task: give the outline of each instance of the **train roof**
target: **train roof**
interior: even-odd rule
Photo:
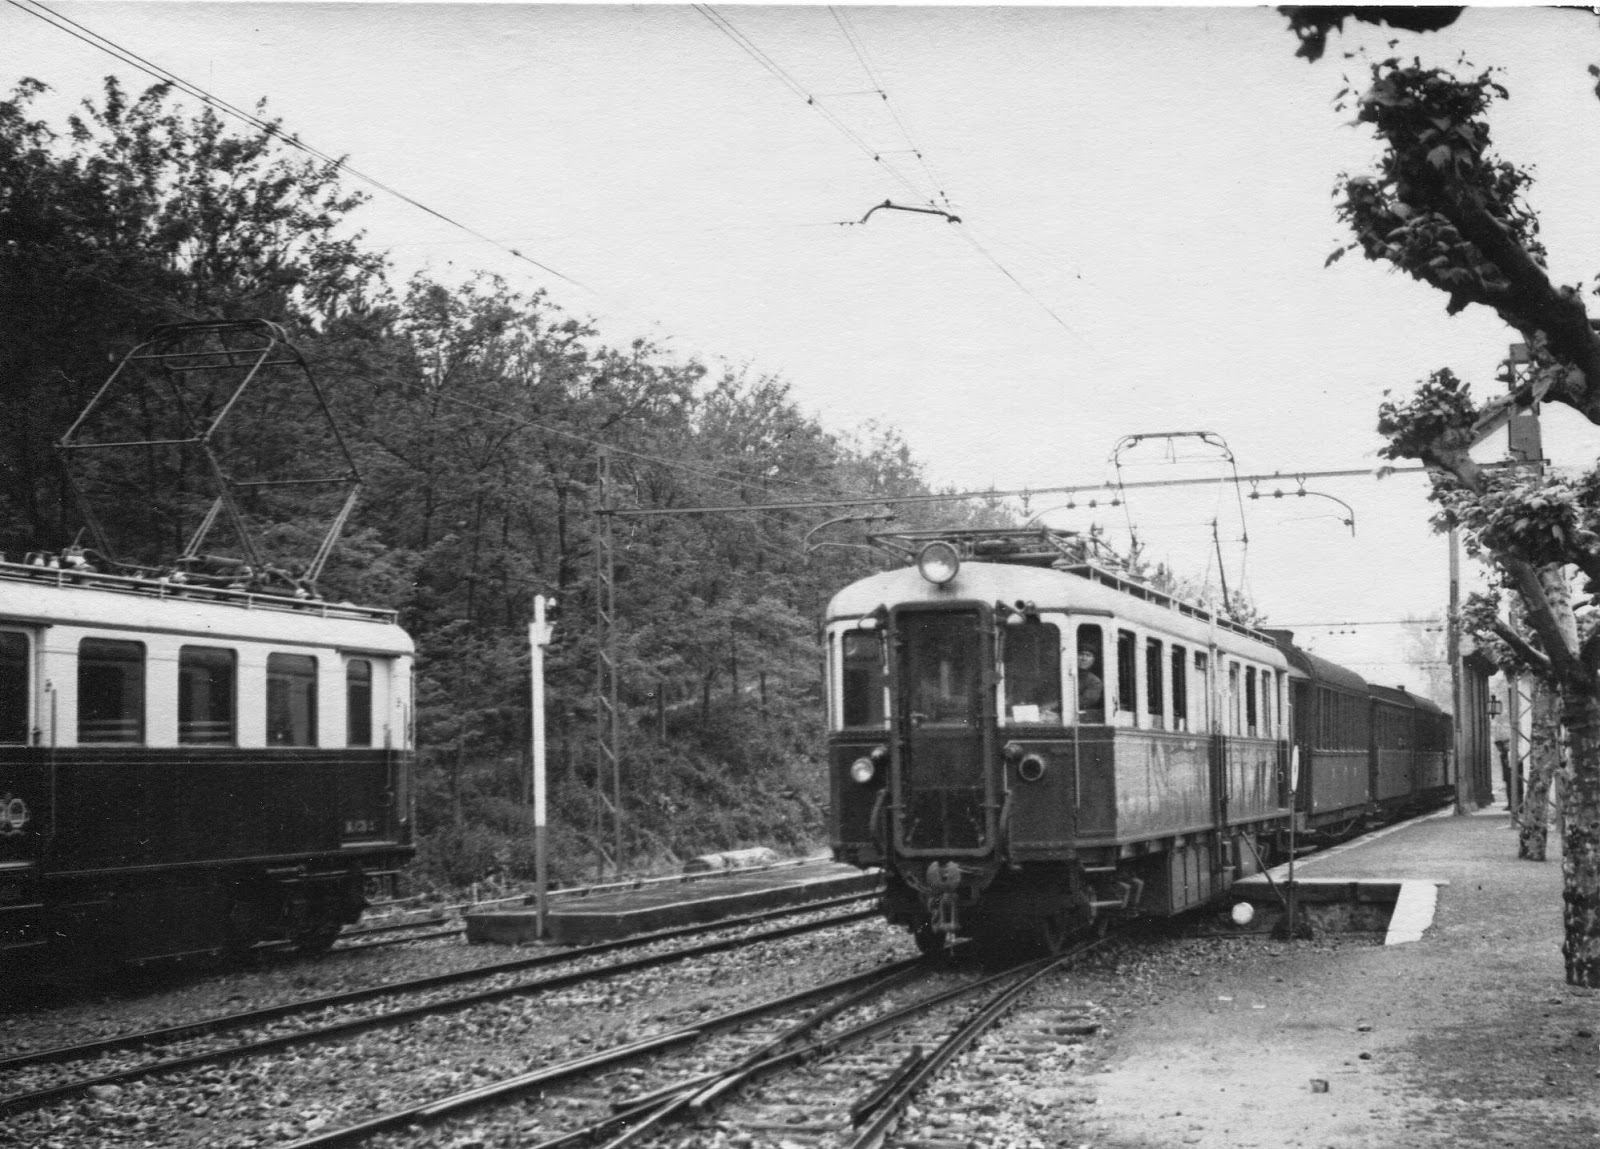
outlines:
[[[1239,650],[1256,645],[1253,656],[1280,665],[1279,647],[1270,636],[1108,572],[1080,564],[1058,568],[968,560],[963,561],[955,578],[938,586],[924,579],[914,565],[875,574],[840,589],[829,603],[824,620],[828,623],[866,616],[881,607],[917,602],[1026,602],[1043,612],[1107,614],[1163,631],[1201,645],[1215,644]]]
[[[395,611],[156,579],[30,565],[0,561],[0,621],[42,625],[82,626],[136,632],[188,634],[219,639],[274,642],[365,650],[380,654],[409,655],[415,650],[411,638],[397,625]]]
[[[1295,646],[1288,631],[1272,632],[1274,639],[1293,667],[1317,682],[1357,693],[1366,694],[1370,685],[1362,677],[1347,669]]]
[[[1370,683],[1368,689],[1375,698],[1402,707],[1415,709],[1442,716],[1447,712],[1427,698],[1412,694],[1403,687],[1393,688]]]

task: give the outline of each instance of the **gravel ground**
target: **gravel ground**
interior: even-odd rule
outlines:
[[[1407,876],[1445,879],[1435,923],[1420,942],[1385,948],[1370,936],[1332,934],[1293,943],[1258,937],[1150,936],[1054,977],[918,1099],[894,1143],[907,1149],[1157,1149],[1191,1145],[1232,1149],[1476,1146],[1559,1149],[1600,1143],[1600,994],[1562,983],[1559,863],[1520,863],[1504,815],[1427,822],[1391,836],[1387,856],[1357,850],[1332,859],[1306,877]],[[254,1147],[278,1144],[402,1101],[427,1097],[677,1026],[694,1017],[912,952],[907,938],[880,925],[865,925],[797,938],[745,955],[720,955],[523,1003],[514,1001],[325,1049],[309,1049],[190,1079],[178,1090],[149,1083],[0,1125],[0,1144],[60,1149],[113,1145]],[[421,973],[506,957],[503,949],[429,943],[215,978],[140,998],[105,997],[0,1020],[0,1049],[28,1048],[359,985],[400,969]],[[443,1126],[419,1139],[382,1138],[377,1144],[472,1149],[518,1143],[519,1106]],[[828,1140],[740,1131],[711,1123],[661,1139],[679,1149],[817,1149]],[[1098,1034],[1050,1039],[1052,1021],[1066,1017],[1098,1021]],[[858,1091],[845,1071],[840,1107]]]

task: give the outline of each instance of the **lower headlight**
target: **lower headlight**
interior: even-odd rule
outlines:
[[[865,784],[871,781],[875,775],[876,765],[871,757],[864,756],[857,759],[851,764],[850,775],[855,782]]]

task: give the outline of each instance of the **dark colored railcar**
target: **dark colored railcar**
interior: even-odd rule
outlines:
[[[1045,532],[946,535],[918,565],[871,576],[836,595],[827,612],[833,845],[840,859],[888,871],[887,913],[931,945],[954,933],[1039,932],[1054,946],[1076,926],[1124,913],[1172,914],[1203,903],[1238,875],[1252,871],[1269,838],[1288,824],[1286,684],[1290,665],[1270,638],[1084,562],[1070,540]]]
[[[1441,802],[1454,791],[1450,747],[1452,730],[1450,716],[1430,701],[1402,689],[1370,685],[1372,700],[1373,765],[1372,798],[1380,813],[1401,813]]]
[[[1207,902],[1287,848],[1290,827],[1326,836],[1354,829],[1372,815],[1416,808],[1447,793],[1449,715],[1403,692],[1377,693],[1358,675],[1296,648],[1290,634],[1247,628],[1086,561],[1081,540],[1047,530],[881,534],[875,540],[915,563],[855,582],[833,597],[826,620],[832,847],[838,859],[886,871],[885,914],[931,948],[953,935],[1032,933],[1057,948],[1073,930],[1118,916],[1175,914]]]
[[[125,962],[243,948],[263,940],[286,940],[309,952],[324,949],[412,854],[410,708],[412,643],[388,611],[58,567],[41,555],[36,565],[0,562],[0,962]]]

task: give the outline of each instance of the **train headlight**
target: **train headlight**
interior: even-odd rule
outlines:
[[[951,543],[936,540],[924,546],[918,555],[917,562],[918,568],[923,577],[930,582],[942,586],[955,578],[960,568],[959,554]]]
[[[850,775],[855,782],[863,785],[869,783],[873,778],[876,772],[876,765],[870,756],[862,756],[854,761],[850,768]]]
[[[1029,754],[1022,759],[1017,768],[1019,777],[1026,782],[1038,782],[1045,775],[1046,765],[1044,758],[1037,754]]]

